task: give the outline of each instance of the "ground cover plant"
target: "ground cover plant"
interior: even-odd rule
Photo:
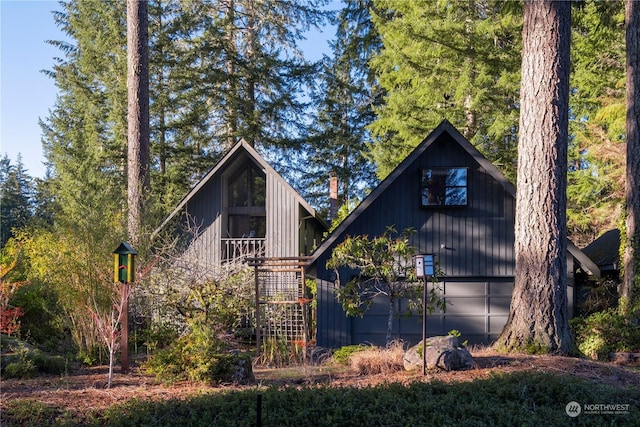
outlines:
[[[185,381],[167,385],[135,368],[131,374],[116,374],[112,388],[106,390],[106,367],[60,377],[51,376],[30,380],[10,380],[3,382],[0,403],[3,426],[49,425],[126,426],[252,426],[257,424],[257,400],[261,398],[262,426],[308,425],[315,426],[382,425],[387,426],[441,426],[456,425],[495,426],[636,425],[640,410],[640,372],[637,367],[626,367],[583,359],[543,355],[503,355],[484,349],[473,352],[477,365],[468,371],[423,373],[400,371],[372,374],[358,373],[354,367],[336,363],[275,369],[255,368],[256,382],[248,385],[204,385]],[[572,401],[584,408],[578,417],[567,416],[566,407]],[[613,410],[593,405],[618,405]]]
[[[26,425],[38,420],[39,425],[55,425],[62,420],[66,425],[125,426],[256,426],[258,394],[261,400],[262,423],[266,426],[299,426],[303,425],[326,426],[376,425],[393,426],[455,426],[462,425],[488,426],[593,425],[635,425],[639,415],[640,393],[639,389],[623,390],[604,385],[594,386],[590,381],[561,375],[536,372],[519,372],[507,374],[493,374],[488,378],[468,383],[416,382],[406,385],[399,383],[386,383],[362,388],[321,386],[287,387],[259,387],[221,392],[211,392],[184,399],[172,399],[164,401],[132,400],[86,416],[83,420],[74,419],[60,409],[37,405],[34,401],[12,404],[5,411],[5,426]],[[619,414],[586,414],[577,420],[568,416],[564,408],[571,400],[585,405],[619,402]],[[20,410],[26,404],[32,412]]]

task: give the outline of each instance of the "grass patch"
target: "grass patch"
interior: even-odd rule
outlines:
[[[635,426],[640,415],[640,390],[614,388],[583,379],[539,372],[521,372],[509,374],[496,374],[488,378],[469,383],[417,382],[407,386],[397,383],[361,388],[304,387],[266,388],[252,388],[239,391],[219,392],[196,396],[185,400],[170,400],[159,402],[134,400],[115,406],[76,423],[54,409],[50,413],[40,406],[37,414],[27,409],[20,411],[21,405],[37,405],[32,401],[12,402],[10,409],[3,414],[3,426],[34,425],[145,426],[256,426],[257,396],[261,393],[262,405],[262,424],[266,426],[299,426],[303,425],[324,426],[380,425],[391,426],[456,426],[464,425],[485,426],[565,426],[570,425],[593,426],[611,425],[620,426]],[[628,411],[618,414],[581,414],[575,418],[568,417],[564,409],[571,400],[582,404],[615,404],[628,405]],[[34,418],[28,419],[30,411]]]
[[[387,348],[382,348],[370,347],[363,350],[352,353],[349,358],[349,363],[352,369],[360,375],[384,374],[404,370],[403,359],[405,351],[403,347],[403,342],[395,341]]]

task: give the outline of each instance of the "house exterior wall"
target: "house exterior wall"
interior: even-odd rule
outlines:
[[[273,176],[267,175],[267,230],[266,234],[267,244],[267,257],[274,257],[295,256],[299,255],[299,243],[298,228],[300,219],[299,216],[299,205],[294,194],[285,187],[284,181]]]
[[[272,169],[255,160],[241,149],[236,155],[228,159],[225,165],[219,168],[186,203],[185,208],[186,216],[181,216],[182,228],[186,225],[187,217],[191,228],[197,233],[186,236],[187,246],[183,259],[210,271],[215,272],[222,263],[224,255],[222,240],[231,237],[228,233],[228,202],[226,194],[229,179],[248,161],[254,163],[258,169],[262,170],[266,178],[266,189],[265,212],[266,218],[265,247],[265,257],[290,257],[310,254],[319,242],[327,228],[305,207],[299,195]]]
[[[192,230],[196,234],[188,233],[189,244],[185,255],[191,262],[196,262],[204,268],[214,270],[219,267],[222,256],[221,238],[222,234],[222,215],[223,210],[222,199],[222,186],[220,177],[216,176],[205,184],[197,196],[191,199],[186,206],[186,217],[182,218],[182,226]]]
[[[435,254],[438,267],[443,273],[440,279],[444,294],[451,304],[448,312],[431,314],[426,322],[428,335],[446,334],[452,329],[458,329],[469,342],[487,342],[496,338],[507,319],[515,265],[513,245],[514,237],[514,199],[501,184],[445,131],[381,193],[372,201],[363,200],[364,209],[337,237],[333,245],[321,253],[315,264],[318,281],[318,326],[317,339],[319,345],[333,347],[364,342],[384,345],[389,304],[381,297],[362,318],[348,318],[336,300],[334,285],[335,273],[324,268],[333,248],[348,236],[366,234],[372,236],[382,234],[388,226],[393,226],[399,232],[410,227],[416,230],[411,242],[418,252]],[[435,167],[468,167],[468,201],[465,207],[421,207],[421,169]],[[401,315],[394,319],[394,335],[409,341],[420,339],[422,329],[420,317],[405,317]],[[347,282],[354,273],[341,270],[340,279]],[[397,302],[400,313],[407,311],[407,300]]]

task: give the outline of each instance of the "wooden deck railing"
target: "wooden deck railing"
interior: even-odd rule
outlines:
[[[226,239],[222,239],[222,248],[223,250],[222,255],[223,261],[236,261],[248,257],[260,257],[265,255],[266,242],[266,238],[228,238]]]

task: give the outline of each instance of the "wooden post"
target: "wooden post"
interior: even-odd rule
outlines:
[[[128,329],[129,331],[128,322],[128,312],[129,286],[130,286],[128,282],[123,282],[121,286],[122,297],[123,303],[122,311],[121,330],[121,367],[122,373],[126,373],[129,371],[128,338]]]
[[[256,335],[256,357],[260,356],[260,339],[261,341],[260,332],[260,312],[259,314],[260,307],[259,284],[259,278],[258,267],[256,264],[254,267],[255,289],[255,313]]]

